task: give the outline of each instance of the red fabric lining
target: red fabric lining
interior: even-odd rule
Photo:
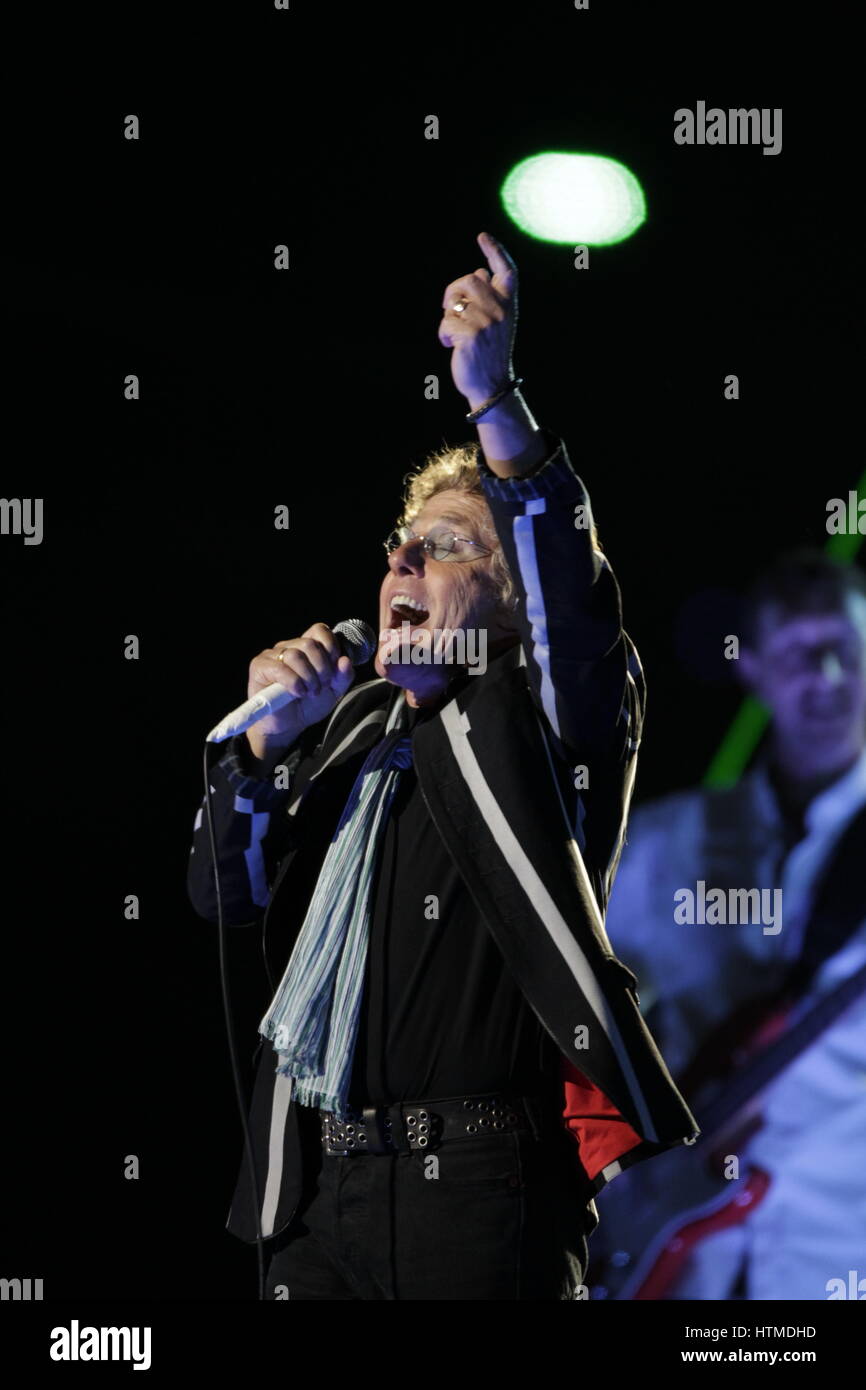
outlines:
[[[589,1179],[593,1180],[606,1166],[643,1142],[642,1138],[627,1122],[605,1094],[563,1056],[561,1072],[564,1088],[564,1106],[562,1114],[567,1128],[578,1141],[580,1161]]]

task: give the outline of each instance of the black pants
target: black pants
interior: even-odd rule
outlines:
[[[273,1243],[266,1285],[267,1299],[312,1300],[565,1300],[575,1298],[587,1270],[586,1192],[580,1190],[570,1136],[555,1128],[538,1137],[532,1132],[490,1134],[442,1146],[437,1152],[329,1156],[319,1152],[319,1170],[289,1229]],[[317,1112],[312,1111],[308,1123],[318,1124]]]

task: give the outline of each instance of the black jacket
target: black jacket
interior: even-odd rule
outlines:
[[[645,682],[636,650],[621,625],[620,592],[607,560],[591,543],[589,499],[560,441],[547,434],[551,453],[528,477],[498,479],[480,458],[479,474],[519,596],[519,641],[490,661],[484,674],[458,674],[437,714],[414,729],[413,763],[427,808],[482,916],[536,1014],[560,1047],[564,1124],[575,1140],[574,1157],[593,1228],[597,1218],[593,1197],[618,1171],[676,1144],[693,1141],[699,1131],[639,1012],[636,978],[611,949],[602,921],[623,842],[645,707]],[[249,778],[245,735],[232,740],[211,773],[225,921],[238,927],[264,919],[267,990],[262,996],[263,1014],[277,988],[308,905],[318,871],[358,770],[402,691],[379,677],[350,688],[327,719],[307,730],[283,758],[282,783]],[[261,1042],[250,1113],[264,1237],[284,1231],[301,1197],[301,1142],[290,1079],[276,1074],[276,1053]],[[206,821],[198,811],[187,888],[198,915],[218,921]],[[244,1241],[255,1240],[251,1188],[243,1161],[226,1227]]]

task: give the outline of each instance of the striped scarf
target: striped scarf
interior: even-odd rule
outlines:
[[[401,772],[412,765],[411,737],[401,731],[405,724],[405,696],[402,692],[389,718],[384,738],[372,749],[359,772],[322,866],[310,905],[276,995],[257,1031],[271,1041],[280,1058],[276,1072],[294,1077],[294,1098],[302,1105],[326,1108],[342,1118],[346,1112],[364,983],[369,933],[370,894],[380,836]]]

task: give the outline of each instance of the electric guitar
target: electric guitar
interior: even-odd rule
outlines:
[[[704,1084],[688,1102],[702,1132],[693,1145],[678,1146],[622,1172],[595,1197],[600,1219],[589,1245],[590,1263],[587,1279],[591,1299],[656,1300],[668,1299],[691,1252],[706,1237],[747,1218],[765,1196],[771,1181],[768,1173],[752,1164],[743,1175],[731,1176],[732,1158],[762,1123],[758,1098],[768,1085],[866,989],[866,964],[789,1024],[791,1002],[768,1012],[766,1000],[745,1007],[762,1012],[762,1021],[743,1045],[728,1054],[729,1064],[737,1068],[720,1089],[718,1083]],[[703,1060],[731,1033],[730,1022],[701,1053]],[[688,1096],[687,1083],[676,1082]]]

